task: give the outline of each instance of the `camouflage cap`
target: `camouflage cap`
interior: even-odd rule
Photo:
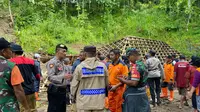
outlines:
[[[133,54],[134,53],[138,54],[139,55],[140,55],[139,51],[135,48],[128,48],[126,51],[126,55],[127,57]]]
[[[134,48],[127,48],[126,51],[126,55],[132,50],[137,50]]]
[[[165,57],[168,59],[172,59],[172,57],[173,56],[169,55]]]

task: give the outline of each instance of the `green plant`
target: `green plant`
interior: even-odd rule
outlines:
[[[191,7],[188,7],[187,1],[183,0],[112,0],[70,0],[67,2],[63,0],[59,2],[52,0],[23,0],[19,1],[15,1],[12,6],[15,12],[15,30],[20,42],[27,52],[31,52],[36,51],[41,48],[50,54],[54,54],[54,48],[56,44],[61,43],[67,44],[69,47],[73,44],[80,44],[86,45],[90,44],[95,45],[108,43],[129,35],[137,36],[164,41],[179,51],[189,56],[190,55],[195,54],[198,49],[197,45],[200,32],[199,20],[200,6],[197,0],[190,3]],[[78,51],[73,51],[72,46],[70,53],[75,53]],[[188,39],[190,39],[190,44],[188,44]]]

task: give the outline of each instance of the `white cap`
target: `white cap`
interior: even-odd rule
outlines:
[[[40,58],[41,57],[40,54],[36,53],[34,55],[35,58]]]

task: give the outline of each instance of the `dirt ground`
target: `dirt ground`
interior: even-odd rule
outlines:
[[[189,102],[189,106],[188,107],[186,106],[185,105],[183,109],[180,109],[178,108],[179,100],[178,101],[179,97],[177,90],[175,92],[175,98],[173,102],[171,103],[170,103],[166,100],[164,100],[162,101],[162,105],[158,107],[159,106],[152,108],[151,107],[152,112],[192,112],[193,109],[192,108],[191,100],[187,101]],[[38,101],[37,104],[37,108],[38,112],[47,112],[47,108],[48,104],[47,100],[47,96],[46,92],[41,92],[40,95],[41,101]],[[72,107],[68,106],[67,108],[67,112],[73,112],[69,109]],[[105,112],[107,112],[106,109]]]
[[[173,102],[171,103],[168,102],[168,100],[162,100],[162,105],[158,107],[152,108],[151,107],[152,112],[192,112],[193,109],[192,108],[191,100],[187,101],[189,102],[189,107],[185,106],[184,107],[183,109],[179,109],[178,107],[180,95],[179,97],[178,92],[179,91],[175,90],[175,98]],[[39,101],[37,102],[37,106],[38,112],[47,112],[47,108],[48,104],[47,97],[46,89],[45,88],[41,90],[43,92],[40,92],[40,95],[41,101]],[[46,69],[45,64],[41,64],[41,67],[43,71],[46,71]],[[67,107],[67,112],[73,112],[70,110],[70,106]],[[46,76],[45,72],[43,72],[43,76],[46,77]]]

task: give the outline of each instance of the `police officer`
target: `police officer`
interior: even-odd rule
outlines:
[[[76,99],[76,104],[78,112],[104,112],[104,101],[106,94],[106,87],[108,84],[108,72],[105,64],[101,62],[98,61],[95,56],[96,56],[96,47],[92,46],[86,46],[84,49],[84,50],[86,54],[86,59],[78,65],[73,74],[73,78],[71,84],[71,92],[73,99]]]
[[[19,102],[24,106],[26,110],[25,112],[30,112],[30,109],[27,102],[24,91],[21,84],[24,82],[23,78],[20,72],[18,67],[13,63],[7,60],[8,59],[10,59],[12,55],[12,52],[10,47],[10,43],[6,40],[4,38],[0,38],[0,86],[0,111],[3,112],[19,112],[19,107],[18,102]]]
[[[67,80],[70,80],[71,76],[71,75],[66,73],[65,70],[64,60],[66,56],[66,53],[68,49],[65,45],[61,44],[58,44],[56,47],[56,53],[55,57],[48,62],[46,67],[47,67],[48,80],[51,82],[48,88],[48,92],[47,90],[48,95],[48,99],[49,103],[48,108],[48,112],[66,112],[66,94]]]

